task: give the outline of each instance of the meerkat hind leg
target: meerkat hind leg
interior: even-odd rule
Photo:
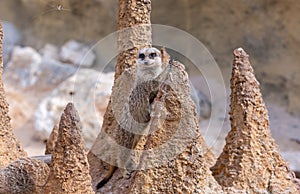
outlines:
[[[130,155],[129,156],[127,161],[126,162],[125,169],[121,169],[121,172],[124,178],[128,179],[132,176],[131,175],[136,168],[138,164],[132,160],[133,154],[131,154],[131,153],[135,151],[135,149],[139,142],[142,136],[143,135],[135,135],[134,137]],[[148,134],[148,133],[150,129],[150,122],[144,129],[142,134]],[[134,155],[136,155],[135,153]]]

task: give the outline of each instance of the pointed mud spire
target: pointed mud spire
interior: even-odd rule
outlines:
[[[72,103],[69,103],[66,107],[61,117],[56,145],[54,150],[52,153],[52,158],[50,166],[50,173],[48,182],[45,189],[45,193],[58,194],[85,193],[90,194],[94,193],[91,186],[91,178],[89,174],[89,167],[81,133],[81,126],[79,116]]]
[[[9,109],[8,104],[6,100],[5,92],[3,87],[2,78],[3,69],[2,48],[3,33],[2,29],[1,20],[0,23],[0,168],[4,167],[12,161],[13,161],[19,158],[27,155],[23,149],[20,143],[14,136],[11,125],[10,120],[10,118],[8,114]]]
[[[46,146],[45,154],[47,155],[48,154],[52,154],[55,148],[55,146],[58,136],[58,131],[59,129],[57,125],[56,124],[53,128],[53,129],[47,141]]]
[[[255,77],[253,70],[250,64],[248,54],[241,48],[234,50],[234,59],[231,82],[231,102],[230,109],[231,130],[226,138],[226,144],[221,154],[212,170],[215,178],[224,189],[230,193],[298,193],[294,182],[295,178],[293,172],[291,172],[287,164],[282,158],[279,153],[278,146],[275,144],[270,132],[268,113],[265,105],[263,101],[258,82]]]
[[[190,88],[187,74],[184,69],[183,65],[175,61],[169,65],[161,76],[166,77],[163,81],[153,105],[154,109],[152,113],[152,118],[149,135],[145,137],[146,141],[143,140],[138,143],[139,148],[144,148],[140,161],[139,166],[131,182],[128,193],[201,193],[205,194],[210,193],[224,193],[221,187],[214,178],[209,168],[215,160],[213,155],[207,146],[201,135],[196,116],[195,106],[190,96]],[[140,143],[144,144],[145,141],[145,145],[140,146]]]

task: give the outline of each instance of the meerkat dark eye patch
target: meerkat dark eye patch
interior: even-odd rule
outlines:
[[[138,58],[139,58],[143,60],[145,59],[145,55],[143,54],[139,54]]]
[[[152,53],[148,55],[150,56],[149,57],[150,59],[154,59],[157,55],[156,53]]]

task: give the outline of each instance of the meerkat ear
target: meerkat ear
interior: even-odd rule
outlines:
[[[160,52],[161,52],[162,63],[162,67],[165,68],[169,62],[171,58],[169,54],[167,52],[165,48],[163,47]]]

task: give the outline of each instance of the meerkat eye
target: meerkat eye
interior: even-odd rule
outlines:
[[[139,58],[143,60],[145,59],[145,55],[143,54],[139,54],[138,58]]]
[[[149,58],[153,59],[158,55],[155,53],[151,53],[150,55],[149,53]]]

